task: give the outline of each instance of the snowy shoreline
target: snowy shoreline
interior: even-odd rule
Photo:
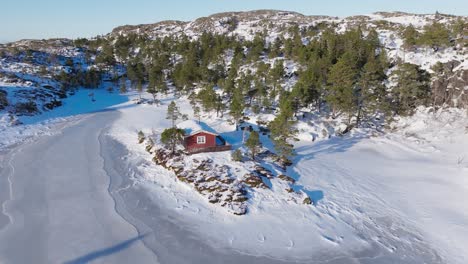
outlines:
[[[113,200],[113,211],[128,224],[132,225],[141,241],[161,263],[185,263],[188,258],[191,263],[221,262],[226,263],[250,262],[259,263],[280,263],[290,261],[310,263],[347,263],[354,261],[365,263],[392,261],[402,263],[426,262],[433,263],[463,263],[466,223],[463,187],[468,187],[466,177],[461,177],[468,167],[462,158],[465,153],[466,137],[464,115],[459,111],[437,113],[419,112],[414,117],[398,121],[400,126],[396,132],[371,138],[360,138],[355,135],[333,138],[312,143],[304,141],[298,142],[296,164],[288,170],[302,186],[323,192],[323,199],[314,208],[283,203],[280,199],[253,201],[253,211],[245,216],[232,216],[210,204],[185,184],[177,182],[174,176],[155,165],[143,147],[137,144],[136,132],[140,129],[147,131],[156,131],[168,125],[164,117],[166,106],[136,105],[129,103],[79,118],[77,122],[67,121],[50,138],[71,137],[76,128],[84,127],[98,133],[94,139],[98,150],[94,153],[101,161],[101,169],[109,180],[105,190]],[[35,148],[42,141],[52,141],[41,136],[40,140],[28,141],[16,147]],[[2,175],[8,174],[9,153],[1,157]],[[448,207],[444,199],[434,199],[434,191],[452,203]],[[0,229],[9,220],[2,214],[0,218]],[[0,177],[1,188],[6,188],[5,177]],[[3,189],[0,192],[0,202],[8,192]],[[456,222],[454,228],[445,224],[448,220]],[[427,119],[433,115],[438,119]],[[180,99],[181,104],[189,104]],[[105,117],[115,117],[112,121]]]
[[[398,133],[391,133],[371,138],[359,136],[359,132],[343,138],[335,137],[311,143],[306,141],[298,142],[296,164],[288,170],[302,187],[317,193],[322,191],[323,199],[314,207],[291,204],[272,195],[256,195],[251,203],[252,211],[244,216],[234,216],[209,203],[189,186],[176,180],[174,175],[151,161],[152,157],[137,141],[137,131],[142,130],[146,133],[157,133],[170,124],[163,118],[170,98],[166,98],[162,106],[141,105],[121,110],[122,116],[114,125],[110,134],[128,149],[129,153],[126,160],[138,171],[132,174],[139,184],[147,189],[154,203],[161,204],[171,213],[171,218],[176,219],[208,244],[220,250],[235,250],[245,254],[295,261],[326,263],[331,260],[340,263],[352,261],[392,261],[402,263],[428,262],[433,263],[458,263],[464,252],[448,248],[449,240],[438,240],[443,234],[430,226],[444,227],[439,225],[444,221],[444,216],[420,220],[420,213],[438,212],[440,206],[432,206],[431,202],[420,204],[431,196],[430,191],[411,193],[412,189],[434,188],[440,192],[450,192],[450,185],[433,186],[432,182],[445,173],[454,173],[454,180],[462,180],[460,172],[444,165],[447,161],[432,144],[413,138],[405,138],[407,133],[415,130],[418,135],[431,131],[421,124],[435,128],[439,126],[437,122],[433,124],[426,121],[433,114],[421,112],[416,120],[403,120],[399,123],[404,125]],[[208,124],[223,132],[232,129],[217,119],[205,120]],[[178,103],[190,115],[190,107],[184,99],[179,98]],[[457,189],[456,196],[462,197],[463,193]],[[426,151],[433,152],[434,156],[427,156]],[[447,117],[453,117],[455,113],[448,112]],[[453,155],[453,150],[447,149],[447,154]],[[445,140],[438,144],[443,148]],[[454,210],[461,208],[458,203]],[[200,155],[211,157],[209,153]],[[426,167],[431,169],[427,171],[421,169]],[[406,175],[408,168],[412,174]]]
[[[139,235],[145,236],[142,240],[146,246],[156,254],[160,263],[238,263],[244,261],[251,263],[286,263],[279,260],[263,257],[251,256],[237,252],[235,248],[214,248],[191,230],[196,226],[190,226],[170,210],[159,204],[150,195],[149,190],[140,182],[126,176],[139,173],[124,159],[129,154],[122,144],[108,136],[104,136],[101,141],[110,148],[102,149],[102,155],[104,159],[105,169],[111,180],[109,190],[116,203],[116,211],[138,230]],[[116,160],[125,160],[118,164]]]

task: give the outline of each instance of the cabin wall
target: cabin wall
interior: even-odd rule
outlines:
[[[185,145],[188,150],[202,148],[216,147],[216,136],[214,135],[202,132],[197,134],[189,136],[190,137],[185,138]],[[197,144],[197,137],[199,136],[205,136],[206,138],[205,144]]]

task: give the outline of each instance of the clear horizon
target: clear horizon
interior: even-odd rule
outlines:
[[[342,17],[363,14],[368,14],[380,11],[398,11],[421,14],[429,14],[437,12],[449,14],[466,16],[468,12],[468,4],[460,0],[447,0],[442,3],[438,0],[416,1],[395,0],[388,2],[369,0],[356,1],[336,0],[323,1],[299,0],[290,0],[286,2],[279,0],[251,0],[247,3],[232,2],[225,0],[199,0],[195,6],[192,1],[186,0],[159,1],[136,0],[131,2],[122,0],[104,0],[97,2],[90,0],[82,0],[79,5],[56,0],[45,0],[41,1],[29,0],[9,1],[3,4],[3,10],[8,11],[0,17],[0,23],[5,26],[0,27],[0,43],[10,42],[25,39],[69,38],[92,37],[108,33],[116,26],[154,23],[165,20],[178,20],[187,21],[217,13],[233,11],[246,11],[262,9],[269,9],[293,11],[308,15],[325,15]]]

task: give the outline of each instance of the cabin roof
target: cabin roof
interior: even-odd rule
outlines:
[[[177,128],[178,127],[184,130],[186,135],[189,136],[194,135],[198,133],[203,132],[217,136],[218,135],[215,130],[203,122],[197,122],[193,120],[187,120],[177,124]]]
[[[187,137],[193,136],[197,134],[203,133],[210,134],[216,136],[220,135],[219,134],[208,131],[201,129],[203,130],[198,130],[193,132],[186,136]]]

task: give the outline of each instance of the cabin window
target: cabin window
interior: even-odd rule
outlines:
[[[206,142],[206,136],[197,136],[197,144],[205,144]]]

